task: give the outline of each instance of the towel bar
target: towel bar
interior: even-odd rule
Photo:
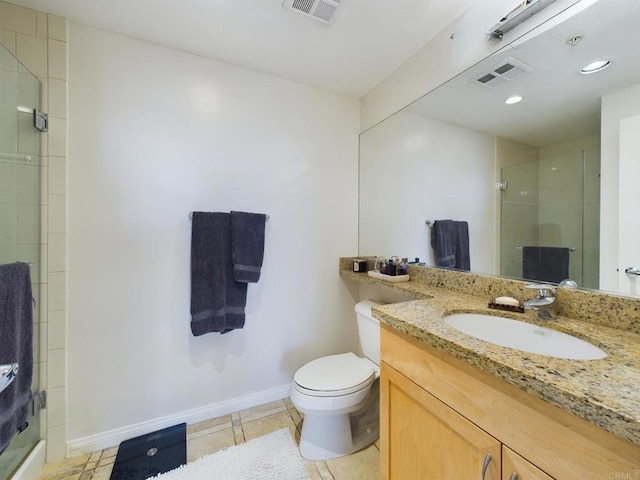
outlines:
[[[570,252],[572,252],[576,251],[576,248],[574,247],[566,247],[568,248]],[[521,250],[525,247],[522,246],[517,246],[514,248]],[[559,248],[563,248],[561,247],[556,247]]]
[[[193,216],[193,211],[188,214],[189,219],[192,220]],[[269,221],[270,217],[267,213],[266,217],[266,221]]]
[[[0,152],[0,160],[4,160],[8,163],[22,163],[29,164],[32,159],[31,155],[23,154]]]

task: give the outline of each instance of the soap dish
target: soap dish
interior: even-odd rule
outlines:
[[[497,304],[493,302],[489,302],[488,304],[488,308],[493,309],[512,312],[523,313],[525,311],[523,307],[519,306],[506,305],[502,304]]]
[[[377,279],[387,282],[394,283],[406,282],[410,280],[410,275],[398,275],[394,276],[383,274],[379,272],[373,271],[368,271],[368,276]]]

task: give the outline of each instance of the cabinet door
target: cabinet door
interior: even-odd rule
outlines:
[[[502,480],[554,480],[553,478],[507,447],[503,445],[502,448]]]
[[[500,480],[501,451],[499,442],[391,367],[383,362],[381,373],[381,479],[396,480],[418,479],[425,480]]]

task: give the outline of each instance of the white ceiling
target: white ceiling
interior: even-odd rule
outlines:
[[[437,33],[464,12],[473,0],[343,0],[344,5],[333,27],[282,7],[284,0],[7,0],[12,3],[66,17],[70,20],[214,59],[360,98],[390,74]]]

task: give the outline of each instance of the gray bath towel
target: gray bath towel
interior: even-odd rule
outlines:
[[[230,213],[193,212],[192,221],[191,262],[191,329],[194,336],[198,336],[211,332],[225,333],[244,326],[247,284],[235,281],[233,277],[233,267],[231,255]]]
[[[569,278],[569,272],[570,252],[569,248],[563,247],[551,247],[525,246],[523,249],[523,271],[522,278],[528,280],[543,281],[557,283]]]
[[[436,220],[431,229],[431,244],[434,250],[436,265],[441,267],[454,268],[460,270],[470,271],[469,234],[467,221]]]
[[[242,282],[255,283],[259,280],[263,261],[264,249],[266,215],[251,213],[231,211],[231,236],[232,248],[233,270],[235,281]]]
[[[17,377],[0,394],[0,453],[4,451],[19,428],[23,427],[28,417],[32,395],[31,388],[33,369],[33,301],[30,277],[30,268],[28,264],[19,262],[11,264],[0,265],[0,365],[19,363]]]

